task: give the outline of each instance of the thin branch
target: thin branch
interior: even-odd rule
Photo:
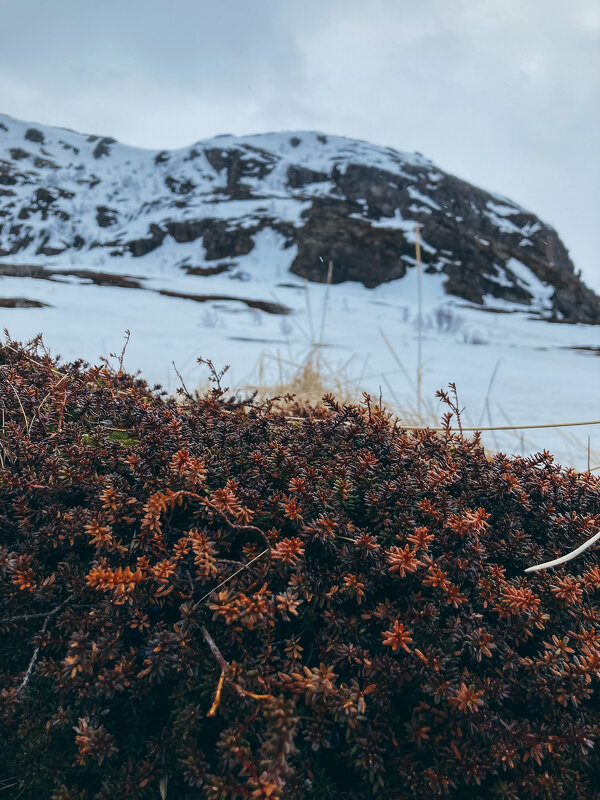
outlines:
[[[206,716],[209,717],[214,717],[219,706],[221,697],[222,690],[224,683],[225,674],[225,670],[222,669],[212,705]]]
[[[267,567],[270,562],[271,547],[268,539],[265,533],[259,528],[253,525],[236,523],[231,521],[224,512],[209,501],[204,500],[204,505],[214,511],[225,520],[232,529],[243,531],[251,531],[257,533],[260,537],[269,553],[269,557]]]
[[[42,612],[38,613],[30,614],[25,614],[12,617],[8,617],[0,619],[0,625],[9,624],[15,622],[22,621],[26,621],[32,619],[40,618],[44,618],[48,616],[47,612]]]
[[[175,363],[173,360],[172,364],[175,372],[181,384],[184,393],[188,400],[195,402],[198,399],[192,395],[188,390],[182,375],[177,368]]]
[[[25,422],[25,428],[28,435],[29,432],[29,422],[27,416],[20,398],[15,386],[11,384],[10,388],[12,389],[17,399],[23,415]]]
[[[463,432],[506,431],[574,427],[579,426],[600,425],[600,420],[590,421],[521,425],[462,427]],[[406,425],[401,425],[402,430],[413,431],[428,430],[432,432],[443,432],[447,429],[443,427],[439,427],[423,425],[412,426]],[[307,417],[290,416],[284,415],[285,419],[301,421],[306,421]],[[311,418],[311,421],[320,422],[326,422],[329,420],[317,418]],[[600,465],[591,469],[600,469]]]
[[[127,347],[129,343],[131,334],[128,328],[125,332],[125,341],[123,346],[122,351],[118,358],[119,360],[119,369],[117,375],[118,377],[122,376],[123,372],[123,366],[124,358]]]
[[[333,261],[329,259],[326,287],[322,310],[322,314],[318,345],[323,347],[323,340],[326,320],[329,292],[332,281],[333,265]]]
[[[200,357],[196,359],[198,364],[207,366],[210,372],[209,382],[214,383],[215,387],[212,391],[214,395],[222,396],[229,389],[221,387],[221,380],[230,367],[227,365],[218,371],[211,360]]]
[[[227,670],[229,666],[228,662],[225,659],[205,626],[201,626],[201,630],[202,634],[210,649],[212,654],[222,670]]]
[[[5,625],[10,624],[15,622],[26,621],[39,618],[44,618],[48,616],[47,612],[38,612],[40,613],[24,614],[11,617],[0,618],[0,625]],[[77,603],[78,607],[86,607],[86,604]],[[72,595],[67,599],[72,599]],[[53,610],[52,614],[56,613]],[[236,561],[231,563],[237,563]]]
[[[29,681],[38,658],[41,647],[39,644],[35,649],[25,674],[21,683],[18,687],[16,691],[17,696],[21,693]],[[71,595],[60,604],[53,609],[46,615],[44,623],[37,636],[42,636],[46,631],[51,619],[63,609],[70,601],[74,597]]]
[[[528,573],[550,568],[551,568],[574,559],[578,555],[587,549],[599,539],[600,539],[600,531],[599,531],[577,548],[569,553],[556,559],[524,569],[526,573]]]
[[[397,354],[382,329],[378,328],[379,332],[390,352],[393,358],[401,370],[407,382],[412,390],[416,391],[415,386],[411,378]]]
[[[233,573],[212,589],[197,601],[196,606],[200,605],[205,600],[216,591],[225,585],[237,575],[247,569],[251,564],[259,559],[271,551],[266,549],[260,553]]]
[[[488,414],[488,418],[490,417],[489,410],[489,401],[491,393],[492,388],[502,359],[500,357],[496,363],[491,375],[486,394],[484,402],[484,407],[482,410],[479,420],[480,425],[483,420],[486,411],[487,409]],[[490,426],[492,423],[490,418],[490,420]]]
[[[0,348],[5,348],[11,351],[16,354],[21,355],[28,359],[33,363],[37,365],[48,369],[55,374],[66,378],[69,376],[61,372],[57,369],[51,366],[46,364],[46,365],[30,356],[25,350],[21,352],[15,348],[5,342],[0,343]],[[8,333],[6,329],[3,330],[6,336]],[[42,344],[43,347],[43,341]]]
[[[226,674],[230,667],[205,626],[201,626],[201,630],[202,634],[209,647],[213,656],[221,669],[221,672],[213,703],[207,715],[209,717],[215,716],[218,707],[220,703],[221,694]],[[271,694],[257,694],[244,689],[234,682],[232,682],[232,686],[238,695],[242,697],[247,697],[257,700],[267,699],[271,698]]]

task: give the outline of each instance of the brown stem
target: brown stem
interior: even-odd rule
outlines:
[[[31,619],[40,618],[44,618],[47,616],[47,612],[42,612],[38,613],[18,615],[18,616],[4,618],[0,619],[0,625],[8,624],[19,621],[26,621]]]
[[[267,536],[261,529],[254,525],[242,524],[232,522],[223,511],[216,507],[208,500],[204,499],[204,505],[214,511],[233,529],[241,531],[250,531],[256,533],[264,543],[267,554],[267,558],[263,568],[262,573],[246,590],[248,593],[264,579],[268,571],[271,561],[271,546]]]
[[[38,658],[41,647],[39,644],[35,649],[25,674],[21,683],[18,687],[16,691],[18,697],[29,681]],[[41,636],[45,633],[52,617],[59,613],[68,603],[72,599],[73,595],[71,595],[60,604],[50,611],[46,616],[42,627],[38,635]]]
[[[202,634],[219,666],[224,671],[228,669],[229,665],[223,656],[218,647],[212,638],[205,626],[202,626],[201,629]]]
[[[270,561],[271,546],[265,533],[259,528],[257,526],[232,522],[222,510],[218,508],[208,500],[204,499],[204,504],[223,518],[232,529],[243,531],[250,531],[258,534],[264,543],[266,548],[269,552],[269,558],[267,562],[267,568]]]
[[[200,598],[195,605],[197,607],[216,591],[225,585],[237,575],[244,571],[246,569],[253,563],[269,552],[269,550],[264,550],[248,562],[244,564],[237,570]],[[246,591],[255,586],[258,581],[257,579]],[[235,598],[229,598],[230,602]],[[262,577],[264,577],[264,572]]]
[[[201,632],[221,670],[214,701],[207,715],[209,717],[215,716],[218,707],[220,703],[221,694],[226,674],[230,667],[205,626],[201,626]],[[232,681],[232,686],[236,692],[241,697],[247,697],[257,700],[268,699],[272,696],[268,694],[256,694],[242,688],[236,683]]]
[[[224,682],[225,675],[225,671],[222,669],[216,691],[214,700],[212,705],[208,713],[207,712],[207,717],[214,717],[219,706],[220,702],[222,689]]]

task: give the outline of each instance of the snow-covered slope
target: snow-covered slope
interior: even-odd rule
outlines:
[[[516,303],[540,315],[575,321],[600,322],[600,302],[576,277],[568,254],[554,230],[514,203],[482,191],[441,171],[423,157],[348,139],[309,132],[214,137],[178,151],[150,151],[124,146],[107,137],[86,136],[62,129],[34,126],[4,116],[0,118],[0,257],[13,264],[92,267],[119,274],[127,270],[146,280],[156,274],[194,271],[197,278],[227,272],[231,278],[252,277],[247,257],[257,245],[259,234],[269,230],[281,245],[278,264],[310,281],[325,282],[330,259],[334,262],[333,283],[357,280],[369,288],[404,277],[415,265],[415,227],[421,226],[423,269],[439,276],[447,293],[494,308],[506,302]]]
[[[26,338],[41,331],[54,352],[93,359],[119,348],[123,330],[132,330],[127,365],[172,390],[176,384],[172,360],[192,386],[200,377],[194,358],[201,355],[232,366],[232,382],[256,379],[256,364],[265,353],[298,363],[315,342],[333,370],[350,361],[346,374],[368,389],[406,406],[415,406],[416,330],[415,228],[420,225],[424,299],[423,396],[431,399],[435,389],[454,379],[474,423],[549,422],[597,417],[598,360],[570,347],[598,347],[599,329],[588,325],[555,325],[543,319],[600,322],[600,300],[580,282],[557,232],[509,200],[484,192],[443,172],[422,156],[312,132],[216,137],[177,151],[152,151],[124,146],[111,139],[22,122],[0,114],[0,302],[4,324],[15,338]],[[583,464],[586,450],[554,432],[499,439],[494,443],[512,449],[553,447],[564,460]],[[580,440],[600,449],[596,427],[581,431]],[[326,286],[330,261],[332,286]]]

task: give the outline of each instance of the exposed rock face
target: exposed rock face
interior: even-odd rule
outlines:
[[[34,128],[29,128],[25,133],[24,138],[30,141],[42,144],[44,143],[44,136],[41,131]]]
[[[306,223],[297,239],[298,254],[291,267],[291,271],[313,281],[326,281],[328,265],[317,257],[326,250],[336,266],[332,281],[358,280],[368,287],[403,277],[415,254],[414,237],[405,237],[406,227],[397,230],[372,226],[371,219],[380,224],[397,215],[417,222],[426,245],[422,252],[423,268],[431,272],[441,272],[448,276],[445,286],[447,292],[478,304],[488,297],[525,305],[532,303],[531,292],[510,269],[510,258],[524,264],[541,282],[554,287],[551,315],[567,319],[600,323],[600,300],[576,276],[567,251],[556,232],[532,214],[500,203],[485,192],[452,176],[438,171],[433,186],[426,170],[405,165],[401,176],[360,165],[350,165],[343,174],[334,169],[331,176],[343,199],[334,196],[317,200],[305,214]]]
[[[56,128],[32,127],[8,117],[0,117],[0,257],[42,266],[79,255],[85,265],[106,270],[106,258],[168,259],[199,279],[250,263],[255,271],[261,268],[254,250],[259,237],[270,230],[279,243],[279,251],[270,254],[294,274],[316,282],[326,281],[329,261],[334,263],[333,282],[358,281],[370,288],[402,278],[415,267],[416,229],[419,225],[423,269],[443,279],[446,292],[472,303],[489,305],[511,303],[547,318],[600,323],[600,299],[581,282],[556,231],[514,203],[484,191],[442,171],[419,154],[407,154],[353,140],[304,132],[244,137],[220,136],[177,151],[148,151],[125,147],[109,137],[87,136]]]
[[[343,200],[318,198],[304,215],[306,221],[297,239],[298,253],[291,266],[291,272],[315,282],[325,282],[328,274],[328,261],[332,260],[335,266],[332,275],[333,283],[339,283],[350,280],[361,282],[370,289],[382,283],[404,277],[407,267],[401,256],[405,254],[413,258],[415,251],[414,245],[406,241],[401,230],[373,228],[367,219],[356,217],[358,207]]]

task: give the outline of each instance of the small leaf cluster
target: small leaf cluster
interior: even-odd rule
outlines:
[[[227,398],[219,382],[207,395],[171,397],[118,367],[56,362],[35,341],[26,346],[8,340],[0,352],[0,780],[35,800],[193,799],[328,798],[400,800],[434,798],[600,798],[600,563],[594,550],[552,571],[524,574],[525,568],[564,553],[588,539],[600,523],[600,480],[558,467],[546,451],[528,459],[486,454],[479,441],[452,433],[449,414],[445,432],[409,431],[367,397],[358,405],[339,406],[331,396],[319,410]]]

